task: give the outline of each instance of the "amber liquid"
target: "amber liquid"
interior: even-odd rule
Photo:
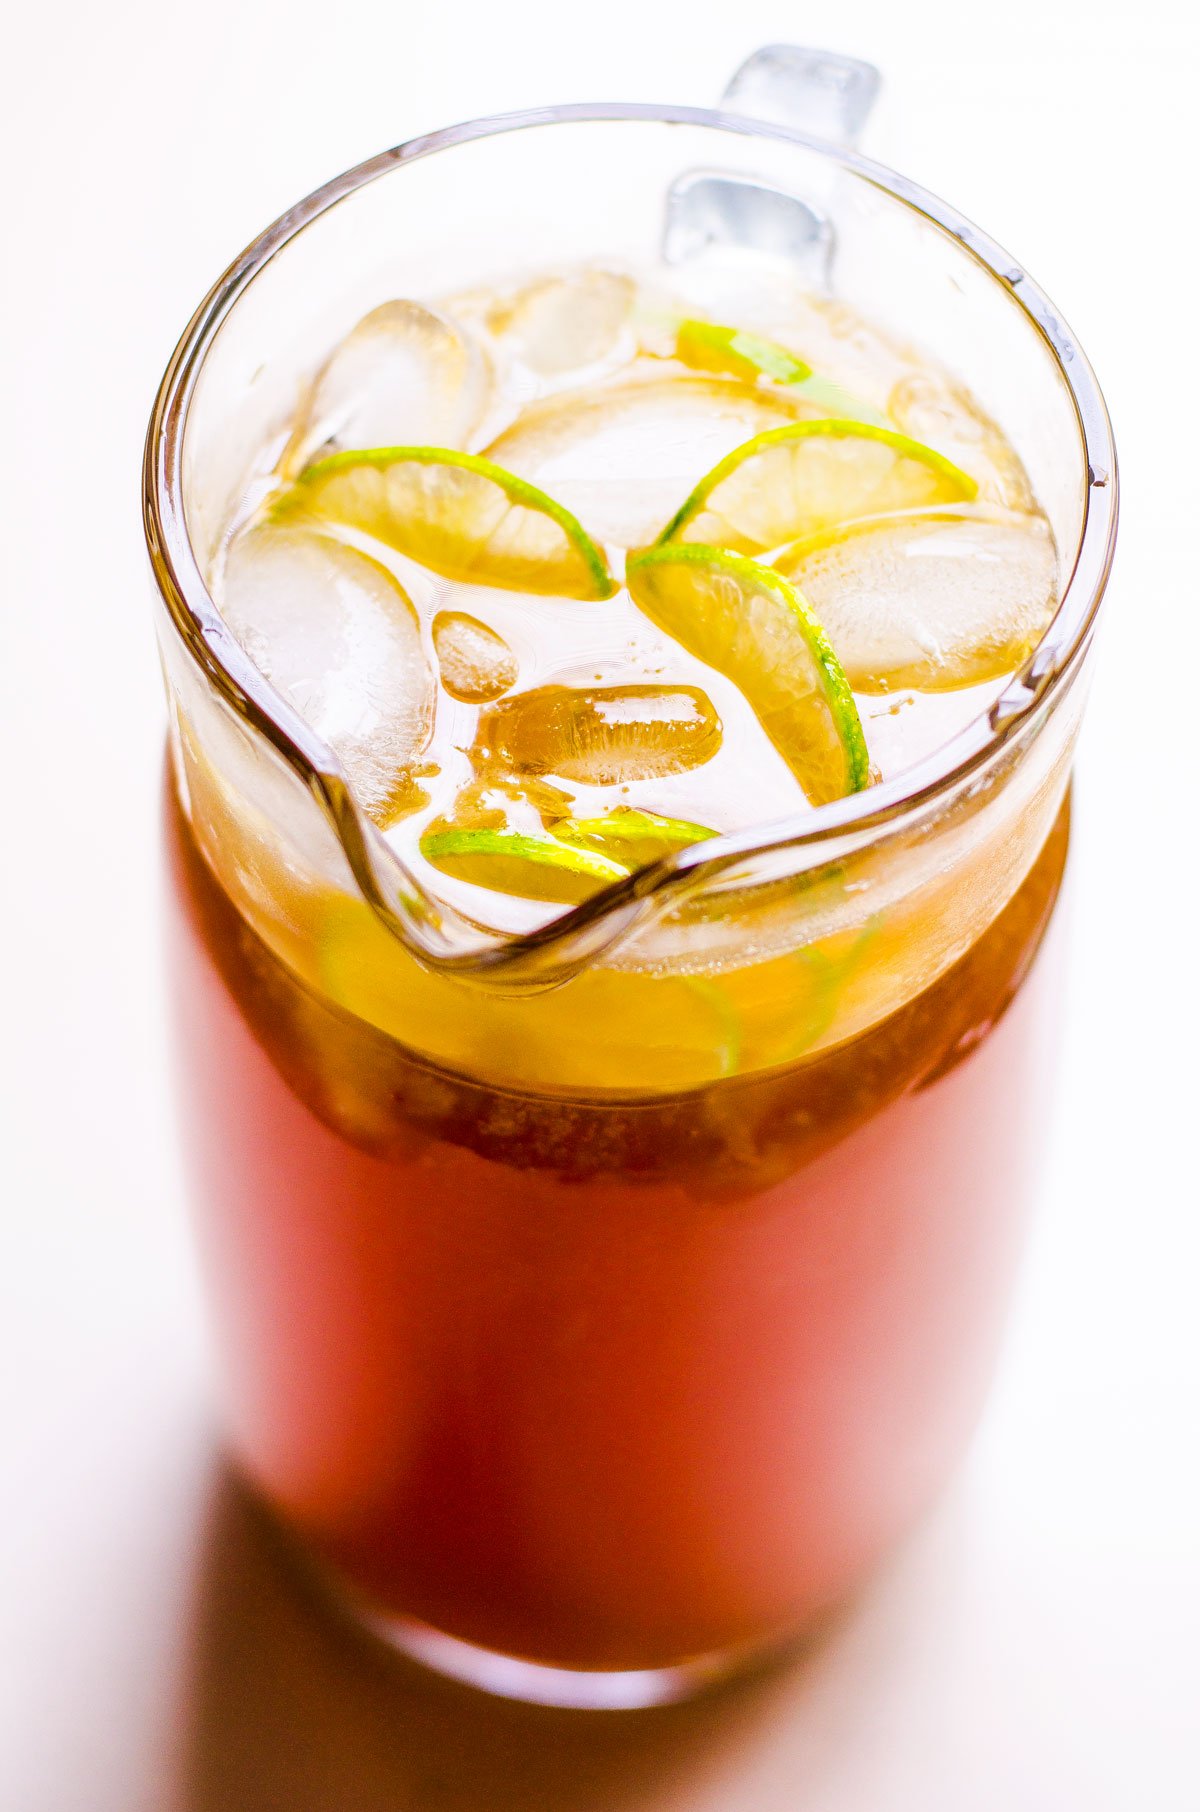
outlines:
[[[1053,964],[1036,958],[1058,893],[1069,835],[1066,807],[1020,890],[971,950],[926,991],[858,1038],[787,1069],[647,1100],[510,1093],[440,1070],[309,990],[265,946],[217,887],[169,787],[173,977],[188,1155],[227,1370],[233,1438],[245,1466],[294,1531],[376,1609],[524,1659],[579,1668],[651,1668],[792,1633],[841,1598],[910,1524],[942,1482],[971,1427],[987,1379],[1027,1197],[1028,1165],[1043,1087]]]

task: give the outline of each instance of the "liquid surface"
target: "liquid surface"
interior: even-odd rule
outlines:
[[[795,291],[764,316],[755,297],[721,298],[722,320],[695,297],[669,294],[622,271],[587,266],[428,304],[400,298],[374,309],[328,356],[303,399],[265,504],[251,521],[232,524],[212,579],[229,626],[269,680],[335,750],[364,808],[426,884],[481,922],[519,931],[547,916],[534,902],[578,900],[639,864],[711,834],[781,819],[912,765],[977,717],[1036,644],[1058,600],[1058,560],[1051,533],[1012,447],[952,377],[835,305]],[[633,810],[676,829],[635,847],[621,830]],[[641,567],[628,557],[662,540],[683,558]]]

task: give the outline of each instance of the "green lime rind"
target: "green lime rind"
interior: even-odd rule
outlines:
[[[631,808],[620,808],[602,818],[568,818],[556,821],[553,826],[554,837],[573,845],[593,850],[634,866],[642,866],[717,835],[715,831],[701,825]]]
[[[751,459],[778,446],[819,438],[855,438],[876,442],[893,448],[898,455],[923,463],[964,500],[974,499],[979,488],[976,480],[938,451],[895,430],[869,422],[839,417],[828,417],[792,423],[766,430],[731,451],[702,478],[660,534],[655,545],[669,544],[704,509],[719,484]]]
[[[292,491],[275,506],[277,513],[286,513],[293,499],[301,502],[305,493],[317,490],[324,481],[340,472],[369,468],[384,471],[403,463],[450,467],[469,472],[496,484],[511,504],[540,513],[557,524],[580,557],[593,585],[588,597],[599,601],[612,597],[619,589],[609,570],[605,556],[579,520],[559,502],[524,479],[488,459],[456,449],[425,446],[396,446],[379,448],[341,450],[313,462],[296,480]],[[486,582],[486,574],[480,573],[481,582]]]
[[[688,319],[680,323],[676,335],[676,355],[685,363],[711,369],[714,362],[738,375],[762,374],[784,384],[796,384],[813,377],[812,368],[780,344],[748,330],[697,319]]]
[[[531,833],[489,829],[452,828],[428,832],[420,840],[421,854],[432,864],[473,883],[501,892],[521,894],[525,897],[575,901],[603,886],[628,877],[629,867],[607,856]],[[522,880],[536,883],[529,892],[521,884]]]
[[[783,614],[783,622],[794,631],[820,695],[828,709],[831,729],[841,750],[845,783],[830,798],[863,790],[871,783],[870,760],[862,724],[850,684],[827,634],[799,589],[770,567],[728,550],[697,544],[666,543],[629,556],[626,562],[626,580],[634,603],[693,654],[733,679],[762,716],[761,695],[768,691],[772,720],[779,712],[780,688],[770,673],[756,674],[753,650],[737,646],[737,623],[725,634],[721,624],[690,622],[685,612],[661,607],[638,580],[670,565],[699,568],[733,580],[743,593],[769,597]],[[805,785],[807,773],[797,770],[792,742],[764,718],[764,727]]]
[[[726,371],[743,377],[763,376],[788,387],[792,393],[833,417],[888,427],[886,416],[864,403],[836,381],[814,371],[812,367],[781,344],[748,330],[690,318],[679,323],[676,334],[676,357],[692,368]]]

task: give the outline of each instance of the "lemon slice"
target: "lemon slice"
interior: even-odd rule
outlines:
[[[702,479],[660,535],[660,543],[682,540],[754,554],[859,517],[973,499],[977,482],[934,449],[889,429],[853,419],[825,418],[801,421],[765,431],[732,452]]]
[[[422,855],[435,867],[457,879],[495,891],[542,901],[576,903],[630,872],[625,865],[607,856],[558,842],[555,838],[507,830],[453,828],[428,831],[419,842]]]
[[[773,569],[723,549],[708,546],[667,544],[630,557],[625,571],[631,596],[649,618],[698,658],[733,680],[753,706],[768,736],[792,769],[812,803],[819,805],[866,787],[870,778],[868,752],[854,697],[829,640],[801,593]]]
[[[555,823],[553,827],[555,837],[571,844],[592,850],[633,867],[643,866],[696,843],[718,835],[705,826],[622,806],[605,816],[596,818],[566,818]]]
[[[603,554],[571,512],[531,484],[485,458],[451,449],[428,447],[391,447],[338,452],[311,465],[275,508],[278,516],[305,510],[365,532],[447,578],[519,591],[588,600],[606,599],[617,591]]]

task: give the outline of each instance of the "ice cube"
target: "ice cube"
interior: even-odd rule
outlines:
[[[384,824],[422,801],[414,771],[430,740],[434,716],[435,682],[422,648],[416,611],[400,584],[380,563],[330,537],[299,527],[258,525],[243,533],[227,552],[218,600],[229,629],[275,689],[337,754],[363,809]]]
[[[1014,510],[1031,511],[1035,504],[1030,484],[1017,454],[996,425],[961,387],[942,374],[921,370],[902,378],[894,387],[888,399],[888,411],[899,430],[939,450],[979,481],[980,495]]]
[[[727,453],[756,434],[812,412],[780,392],[731,381],[693,377],[657,378],[626,383],[588,398],[553,399],[531,407],[487,450],[490,458],[541,487],[578,517],[590,534],[617,547],[633,548],[652,542],[700,478]]]
[[[585,268],[534,282],[489,311],[489,327],[507,342],[517,357],[539,376],[555,378],[593,368],[622,349],[631,357],[636,345],[628,324],[636,292],[632,279],[604,269]]]
[[[739,251],[771,260],[817,287],[824,287],[833,240],[830,224],[822,210],[796,195],[761,180],[697,171],[680,175],[668,192],[663,237],[663,255],[668,264],[679,265],[717,251],[722,257]]]
[[[710,699],[700,688],[687,686],[632,685],[580,688],[549,684],[510,698],[481,715],[475,751],[480,761],[524,775],[546,774],[588,785],[613,785],[677,774],[709,760],[721,746],[722,726]]]
[[[372,310],[338,345],[315,380],[305,423],[298,437],[302,445],[301,463],[334,450],[423,445],[462,448],[482,418],[490,394],[490,371],[482,348],[451,320],[415,302],[395,299]]]
[[[854,689],[869,693],[911,688],[932,692],[951,691],[1004,677],[1021,665],[1047,624],[1057,602],[1057,562],[1052,534],[1044,518],[966,505],[955,512],[915,514],[853,525],[780,557],[778,565],[801,589],[826,631]]]
[[[432,633],[439,664],[442,687],[456,700],[475,703],[491,702],[511,688],[518,676],[518,661],[502,636],[472,615],[456,611],[441,611],[433,620]]]

